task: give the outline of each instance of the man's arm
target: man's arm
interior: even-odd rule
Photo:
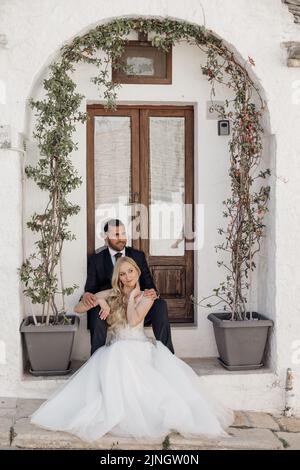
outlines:
[[[90,256],[88,260],[87,273],[87,278],[84,290],[93,294],[94,294],[99,291],[96,266],[95,261],[95,256],[93,255],[91,256]]]
[[[87,274],[87,278],[84,290],[85,290],[84,294],[81,296],[80,301],[82,300],[85,304],[89,311],[93,309],[97,304],[97,300],[94,294],[98,292],[106,290],[111,288],[111,284],[105,284],[100,285],[100,281],[98,275],[96,266],[96,262],[97,258],[96,255],[91,255],[88,259]],[[97,310],[99,310],[97,306],[95,312]]]
[[[95,260],[95,256],[91,255],[88,259],[87,272],[87,277],[85,286],[84,290],[85,290],[84,294],[81,296],[80,300],[83,304],[85,311],[90,310],[94,308],[98,305],[97,300],[94,294],[99,291],[98,284],[98,279],[96,265]]]

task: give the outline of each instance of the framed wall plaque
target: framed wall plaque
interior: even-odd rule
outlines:
[[[129,70],[125,72],[116,68],[112,68],[112,80],[115,82],[129,84],[172,84],[172,47],[166,52],[152,45],[150,41],[127,41],[122,55],[119,60],[119,62],[129,67]]]

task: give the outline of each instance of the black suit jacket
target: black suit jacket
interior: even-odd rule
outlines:
[[[113,265],[108,248],[106,248],[101,251],[90,256],[88,261],[87,276],[85,287],[85,292],[90,292],[94,294],[97,292],[112,288],[111,282],[113,270]],[[139,281],[141,290],[156,288],[146,260],[145,254],[141,251],[129,247],[125,247],[125,255],[132,258],[138,265],[141,271],[141,275]],[[94,312],[98,311],[100,307],[96,307],[88,311],[88,328],[90,324],[90,315]]]

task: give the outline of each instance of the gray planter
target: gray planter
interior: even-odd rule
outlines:
[[[25,342],[31,367],[30,372],[34,375],[62,375],[67,374],[71,371],[70,366],[70,361],[74,338],[76,332],[79,324],[79,319],[76,315],[67,317],[72,319],[71,325],[34,325],[32,316],[25,318],[20,326],[20,330],[23,335]],[[40,321],[41,317],[37,317],[37,320]]]
[[[236,321],[232,321],[228,319],[228,313],[213,313],[208,315],[208,319],[213,323],[215,337],[218,350],[220,363],[226,368],[230,370],[240,370],[257,369],[263,366],[263,358],[268,335],[269,328],[273,325],[273,321],[257,313],[253,313],[254,320]]]

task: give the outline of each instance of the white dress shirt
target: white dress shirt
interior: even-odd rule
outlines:
[[[121,253],[123,257],[124,255],[125,257],[125,246],[124,249],[122,251],[118,251],[113,249],[110,247],[108,247],[112,261],[113,265],[114,266],[116,262],[116,259],[114,255],[117,253]]]

